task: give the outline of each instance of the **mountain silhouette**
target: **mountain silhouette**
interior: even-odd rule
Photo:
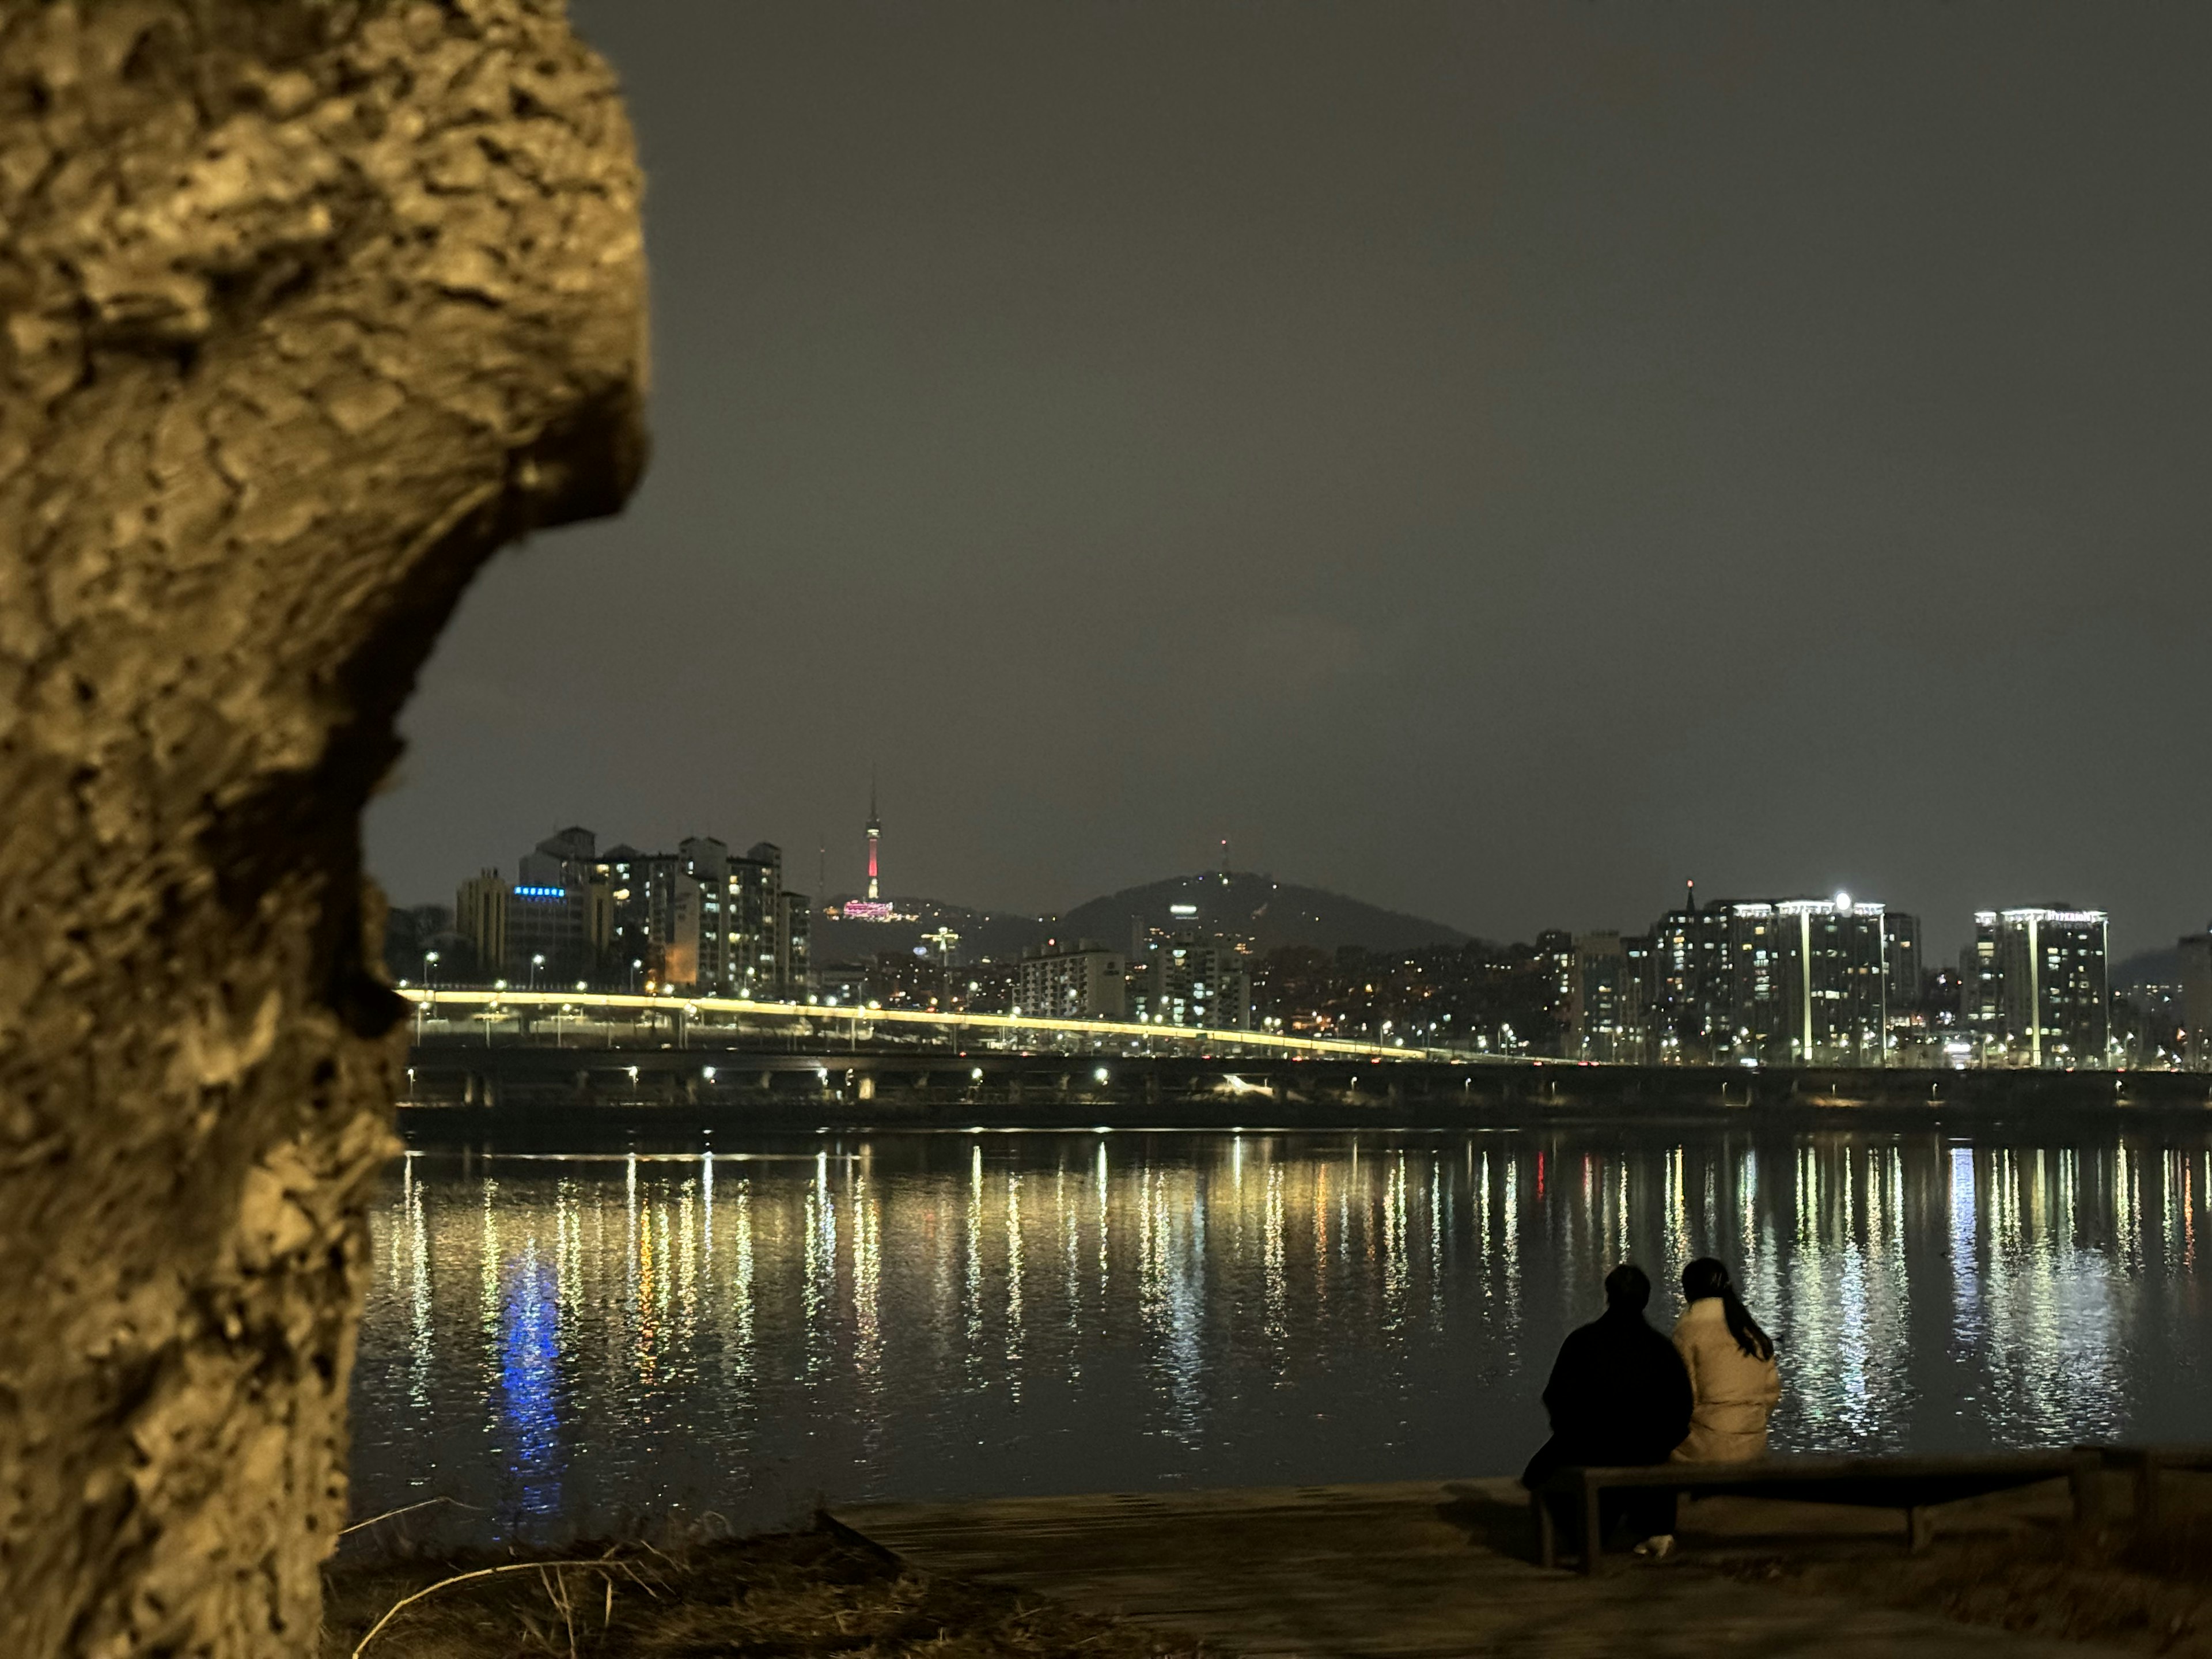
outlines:
[[[1087,939],[1113,949],[1128,950],[1133,936],[1151,928],[1250,936],[1261,953],[1294,944],[1332,951],[1348,945],[1386,952],[1468,942],[1468,934],[1440,923],[1387,909],[1322,889],[1283,883],[1260,872],[1212,872],[1169,878],[1087,901],[1058,915],[1036,916],[988,912],[938,901],[898,898],[900,910],[925,919],[890,924],[849,922],[817,913],[813,922],[813,959],[822,963],[910,951],[934,928],[947,926],[960,935],[960,959],[1007,959],[1048,941]]]
[[[1250,936],[1261,953],[1296,944],[1331,951],[1346,945],[1385,952],[1467,942],[1468,934],[1440,923],[1381,908],[1324,890],[1277,881],[1264,873],[1215,872],[1168,878],[1088,901],[1058,917],[1054,927],[1058,938],[1088,938],[1126,949],[1134,929],[1194,930]]]

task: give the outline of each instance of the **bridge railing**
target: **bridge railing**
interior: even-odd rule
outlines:
[[[1187,1048],[1241,1048],[1330,1057],[1394,1060],[1461,1060],[1486,1058],[1459,1050],[1364,1042],[1273,1031],[1108,1020],[1058,1020],[1026,1015],[769,1001],[749,999],[552,990],[470,989],[405,987],[398,991],[426,1019],[453,1012],[471,1020],[544,1013],[676,1015],[711,1025],[715,1020],[796,1023],[842,1039],[877,1027],[936,1029],[949,1036],[962,1030],[999,1036],[1015,1044],[1024,1036],[1136,1041]]]

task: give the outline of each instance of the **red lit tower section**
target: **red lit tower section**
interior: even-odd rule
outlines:
[[[877,805],[875,785],[872,777],[870,814],[866,829],[867,866],[866,900],[872,904],[880,899],[878,858],[881,828]]]

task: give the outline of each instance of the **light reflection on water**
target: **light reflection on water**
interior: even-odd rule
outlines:
[[[1959,1449],[2107,1439],[2212,1439],[2204,1291],[2197,1258],[2212,1162],[2203,1135],[2160,1144],[2115,1134],[1966,1146],[1931,1134],[1541,1132],[1455,1136],[889,1135],[725,1156],[404,1159],[373,1219],[374,1267],[354,1388],[357,1515],[443,1494],[480,1507],[466,1528],[485,1537],[618,1526],[675,1505],[762,1526],[828,1499],[1412,1478],[1515,1470],[1543,1432],[1538,1395],[1559,1337],[1594,1311],[1602,1273],[1625,1255],[1653,1273],[1656,1321],[1680,1310],[1670,1282],[1692,1255],[1727,1257],[1784,1355],[1777,1448]]]

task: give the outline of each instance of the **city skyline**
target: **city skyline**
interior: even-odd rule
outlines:
[[[894,898],[989,913],[993,907],[972,902],[963,896],[891,886],[881,873],[884,829],[876,779],[871,773],[866,820],[859,831],[860,878],[848,886],[830,881],[808,896],[815,914],[853,922],[917,921],[921,917],[899,915]],[[1867,915],[1902,914],[1913,928],[1912,954],[1931,963],[1946,963],[1974,945],[1997,915],[2016,912],[2087,910],[2109,928],[2111,912],[2099,904],[2080,905],[2073,896],[2008,896],[1998,903],[1977,903],[1957,926],[1955,938],[1942,930],[1954,919],[1933,918],[1939,931],[1928,939],[1921,935],[1930,918],[1906,906],[1862,895],[1856,907]],[[1802,884],[1769,889],[1765,897],[1709,885],[1701,905],[1695,876],[1684,878],[1684,908],[1692,912],[1767,905],[1835,907],[1849,914],[1855,903],[1847,890],[1820,892]],[[1556,920],[1519,936],[1456,927],[1468,939],[1525,943],[1547,933],[1577,936],[1620,931],[1620,917],[1594,927],[1565,927]],[[1101,894],[1072,903],[1036,911],[1000,912],[1048,921],[1112,896]],[[2124,966],[2130,958],[2172,950],[2172,939],[2110,953],[2113,966]],[[550,842],[542,842],[518,861],[518,883],[531,882],[532,860],[544,861]],[[704,841],[721,844],[710,829],[659,839],[686,849]],[[781,872],[783,854],[773,842],[754,847],[755,855],[766,853]],[[1202,868],[1153,879],[1200,879],[1213,872]],[[495,880],[501,866],[496,860],[482,866],[480,880]],[[457,919],[469,911],[465,881],[453,908]],[[1398,912],[1410,921],[1454,927],[1441,918]],[[1217,873],[1229,878],[1227,837],[1218,842],[1224,861]],[[2178,937],[2186,940],[2212,926],[2185,928]],[[1237,872],[1237,875],[1275,879],[1273,872]],[[554,833],[558,837],[592,832],[574,827]],[[1361,894],[1339,894],[1364,904],[1368,902]],[[826,840],[818,860],[827,868]],[[530,893],[527,885],[515,885],[518,896]],[[417,903],[441,904],[443,899],[424,899]]]
[[[851,889],[854,779],[875,762],[898,824],[893,885],[1030,913],[1210,861],[1227,834],[1239,861],[1495,938],[1613,924],[1691,872],[1711,892],[1876,891],[1947,929],[1989,904],[2068,896],[2111,911],[2118,954],[2163,946],[2212,915],[2212,786],[2163,712],[2192,708],[2212,572],[2197,548],[2212,323],[2196,298],[2207,241],[2188,157],[2212,149],[2212,118],[2186,70],[2212,50],[2212,14],[2021,7],[1996,30],[1969,9],[1864,15],[1727,6],[1663,20],[1620,9],[1240,13],[1134,4],[1092,12],[969,10],[852,28],[832,10],[579,5],[577,21],[620,70],[652,176],[655,464],[625,518],[535,538],[471,590],[403,721],[413,747],[367,825],[371,867],[404,902],[558,823],[625,823],[665,837],[742,823]]]
[[[459,884],[453,907],[408,907],[392,913],[383,953],[399,985],[471,986],[551,993],[628,991],[777,1003],[979,1012],[1165,1025],[1360,1032],[1463,1048],[1626,1063],[2054,1066],[2204,1063],[2203,1030],[2212,1030],[2211,929],[2184,934],[2162,962],[2113,960],[2108,912],[2063,901],[1978,909],[1957,955],[1929,943],[1923,918],[1867,895],[1698,896],[1695,882],[1644,931],[1541,929],[1528,941],[1462,937],[1352,901],[1362,918],[1429,932],[1389,945],[1304,931],[1331,896],[1228,867],[1179,877],[1019,924],[917,895],[903,912],[880,884],[883,822],[872,778],[864,836],[869,897],[798,892],[784,886],[782,849],[763,841],[738,855],[715,836],[684,836],[674,852],[648,853],[577,824],[554,832],[519,860],[513,882],[495,865]],[[1376,984],[1409,973],[1417,983],[1376,1000]]]

